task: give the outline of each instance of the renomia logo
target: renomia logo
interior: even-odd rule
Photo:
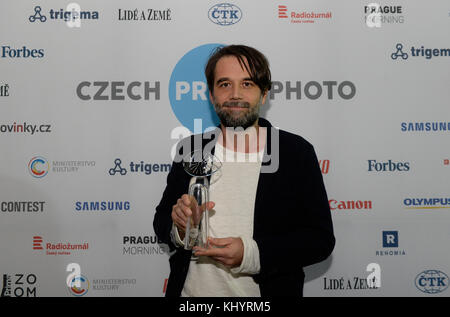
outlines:
[[[377,250],[375,254],[377,256],[402,256],[406,255],[406,254],[405,250],[399,249],[398,250],[399,244],[399,232],[397,231],[382,231],[382,244],[383,250]]]
[[[440,293],[444,291],[448,288],[449,282],[449,278],[447,274],[441,271],[437,270],[426,270],[417,275],[415,279],[415,284],[416,288],[422,292],[429,294],[435,294]]]

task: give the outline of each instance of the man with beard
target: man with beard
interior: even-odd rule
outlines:
[[[212,153],[222,161],[222,169],[210,177],[210,202],[205,206],[209,211],[209,237],[207,247],[185,250],[183,241],[188,217],[193,215],[191,204],[194,199],[186,194],[190,177],[183,169],[182,164],[175,160],[167,179],[167,185],[160,203],[156,208],[154,227],[156,235],[175,252],[169,259],[171,271],[165,296],[303,296],[304,267],[322,261],[332,253],[335,242],[328,201],[321,173],[313,146],[301,137],[285,131],[276,129],[266,120],[259,117],[259,109],[265,103],[271,84],[269,65],[265,56],[255,49],[244,45],[231,45],[217,49],[209,59],[205,69],[211,101],[220,120],[219,132],[213,135]],[[264,170],[268,153],[277,158],[278,164],[275,169]],[[212,137],[202,135],[201,150],[206,150],[205,140]],[[195,136],[188,138],[188,144],[192,145]]]

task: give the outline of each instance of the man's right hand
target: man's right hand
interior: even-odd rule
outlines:
[[[194,197],[184,194],[181,198],[177,200],[177,204],[173,206],[171,215],[173,222],[176,226],[181,240],[183,240],[185,235],[188,217],[192,216],[191,219],[195,224],[199,223],[203,212],[205,209],[205,205],[203,205],[198,209],[197,202]],[[208,210],[212,209],[216,203],[212,202],[208,202],[207,207]]]

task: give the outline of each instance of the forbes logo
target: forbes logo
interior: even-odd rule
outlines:
[[[214,23],[223,26],[227,26],[238,23],[242,17],[242,11],[236,6],[232,4],[226,3],[222,3],[213,6],[209,9],[208,14],[209,19]]]
[[[416,277],[415,282],[415,286],[421,291],[428,294],[436,294],[444,291],[448,288],[449,278],[445,273],[438,270],[427,270],[422,272]]]
[[[43,58],[44,56],[44,49],[29,49],[28,47],[24,46],[20,48],[13,48],[7,45],[3,45],[2,44],[0,53],[1,58]]]
[[[410,163],[408,162],[392,162],[394,161],[390,160],[387,162],[378,162],[375,160],[368,160],[368,171],[370,172],[374,171],[379,172],[384,172],[388,171],[390,172],[401,171],[399,172],[405,171],[409,171],[410,169]]]

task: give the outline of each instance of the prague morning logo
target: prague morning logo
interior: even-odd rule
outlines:
[[[44,158],[39,156],[36,156],[31,159],[28,165],[28,169],[31,175],[36,178],[41,178],[47,175],[48,172],[50,168],[48,161]]]
[[[169,98],[172,109],[175,115],[181,124],[193,132],[194,130],[194,119],[201,119],[203,130],[209,127],[215,127],[219,125],[220,121],[214,110],[213,106],[209,100],[209,91],[204,73],[204,69],[208,59],[217,48],[224,45],[218,44],[207,44],[195,48],[186,53],[179,61],[172,72],[169,83]]]

